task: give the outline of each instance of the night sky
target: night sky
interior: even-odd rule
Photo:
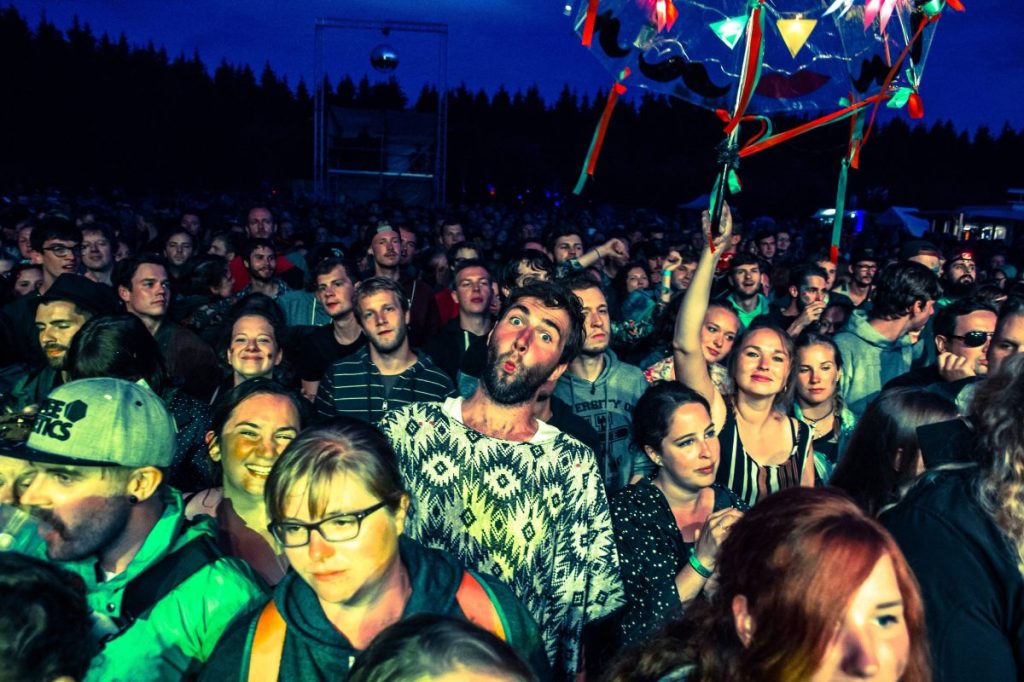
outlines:
[[[172,54],[198,52],[210,69],[222,60],[250,64],[258,72],[267,61],[294,86],[301,75],[311,83],[313,70],[313,22],[317,16],[372,20],[439,22],[448,24],[448,82],[492,91],[503,83],[511,92],[537,83],[544,98],[551,102],[567,82],[581,94],[608,87],[610,76],[572,34],[571,20],[563,14],[564,0],[347,0],[336,1],[298,0],[267,2],[248,0],[20,0],[12,3],[34,26],[43,13],[60,28],[68,27],[75,13],[97,33],[125,34],[134,45],[152,41]],[[1024,3],[1019,0],[963,0],[967,12],[948,12],[942,17],[925,70],[921,93],[925,106],[925,123],[951,118],[960,129],[986,124],[997,134],[1007,120],[1017,129],[1024,128],[1024,54],[1019,37],[1024,24]],[[325,42],[326,69],[335,82],[342,75],[380,77],[369,68],[368,54],[378,44],[388,44],[397,51],[402,61],[396,74],[411,98],[425,81],[436,80],[438,43],[434,36],[347,30],[331,32]]]

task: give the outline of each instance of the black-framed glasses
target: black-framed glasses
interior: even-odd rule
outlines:
[[[77,255],[81,253],[81,246],[77,245],[69,247],[59,244],[41,248],[44,251],[48,251],[58,258],[62,258],[66,256],[70,253]]]
[[[328,542],[341,542],[353,539],[359,535],[362,521],[371,514],[387,505],[383,501],[364,510],[331,516],[323,519],[318,522],[309,524],[297,521],[282,521],[269,524],[268,528],[277,541],[284,547],[293,548],[305,546],[310,542],[311,532],[315,530]]]
[[[990,338],[994,336],[994,332],[977,331],[970,331],[963,335],[951,335],[950,338],[962,340],[965,346],[968,347],[975,348],[983,346]]]

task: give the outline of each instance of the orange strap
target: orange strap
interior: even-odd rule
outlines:
[[[504,641],[508,641],[504,625],[496,607],[489,594],[481,583],[468,570],[463,572],[463,577],[456,593],[456,600],[467,619],[475,625],[495,635]]]
[[[258,620],[251,647],[249,661],[248,682],[277,682],[287,627],[272,598],[263,609]]]
[[[277,682],[281,663],[287,627],[272,598],[263,609],[258,619],[250,648],[248,682]],[[465,571],[455,596],[457,602],[468,620],[475,625],[494,634],[504,641],[507,640],[506,630],[500,614],[487,589],[469,571]]]

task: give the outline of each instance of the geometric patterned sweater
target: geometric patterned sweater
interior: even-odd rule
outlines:
[[[574,681],[579,665],[583,624],[607,615],[624,604],[624,592],[605,490],[591,449],[543,422],[531,442],[515,442],[488,437],[461,423],[462,398],[449,398],[445,403],[414,403],[386,413],[378,425],[396,452],[404,484],[413,498],[405,532],[424,544],[451,552],[465,565],[503,580],[522,601],[538,624],[557,680]]]

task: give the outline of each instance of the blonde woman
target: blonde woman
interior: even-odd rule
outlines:
[[[745,504],[752,506],[769,494],[788,487],[814,484],[814,463],[809,426],[786,414],[794,381],[796,359],[793,342],[785,331],[773,325],[752,324],[735,342],[729,364],[729,377],[734,388],[730,395],[724,395],[714,382],[704,355],[701,330],[707,312],[713,274],[717,263],[731,234],[731,215],[725,206],[721,223],[722,231],[712,249],[709,243],[703,250],[692,282],[684,297],[677,323],[673,350],[677,379],[707,400],[711,408],[711,415],[720,443],[721,457],[716,482],[732,491]],[[705,233],[710,233],[710,221],[706,212],[703,217]]]

